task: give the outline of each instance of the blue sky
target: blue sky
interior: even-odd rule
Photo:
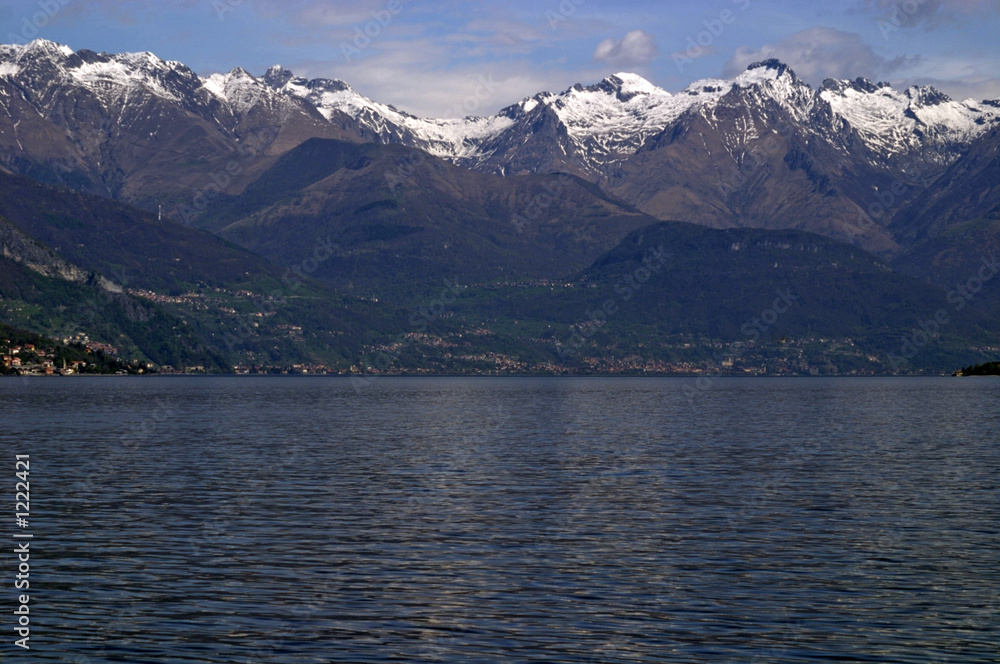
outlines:
[[[108,52],[151,51],[165,59],[182,61],[203,76],[241,66],[257,76],[277,62],[300,75],[343,79],[367,96],[420,115],[445,115],[459,104],[485,115],[541,90],[560,91],[576,83],[591,84],[618,70],[634,72],[673,92],[700,78],[731,76],[755,60],[774,56],[786,62],[813,86],[827,77],[884,79],[896,85],[932,84],[953,97],[1000,98],[1000,0],[849,0],[808,3],[785,0],[703,0],[699,2],[572,0],[509,0],[497,4],[473,0],[355,0],[351,2],[295,0],[19,0],[0,3],[0,43],[24,43],[36,35],[74,47]]]

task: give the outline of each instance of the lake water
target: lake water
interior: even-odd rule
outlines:
[[[688,379],[381,379],[362,385],[334,378],[75,378],[0,380],[1,447],[8,478],[4,505],[13,512],[15,454],[31,454],[31,653],[14,648],[14,514],[3,518],[1,660],[28,662],[582,662],[999,662],[1000,653],[1000,379],[721,379],[697,383]]]

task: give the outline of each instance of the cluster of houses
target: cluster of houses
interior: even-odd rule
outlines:
[[[107,355],[117,357],[119,353],[119,349],[111,345],[99,342],[91,341],[88,335],[82,333],[78,333],[72,336],[62,338],[61,341],[64,345],[78,344],[84,346],[90,353],[101,352]]]
[[[19,375],[74,375],[92,364],[84,360],[56,361],[56,349],[52,347],[39,347],[32,343],[14,344],[9,341],[0,340],[0,351],[0,364],[7,373],[15,373]],[[61,339],[63,345],[80,344],[91,353],[101,352],[109,356],[118,356],[118,349],[112,345],[91,341],[86,334],[78,334]]]
[[[38,348],[33,344],[8,346],[2,356],[0,356],[4,369],[22,375],[71,375],[78,372],[88,364],[79,360],[68,363],[64,359],[58,367],[54,358],[54,349],[50,348],[46,349]]]

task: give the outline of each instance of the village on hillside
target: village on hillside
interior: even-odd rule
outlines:
[[[50,340],[47,344],[39,338],[32,342],[16,339],[0,339],[0,374],[27,376],[66,376],[82,374],[132,373],[133,369],[118,357],[118,349],[108,344],[91,341],[86,335],[78,334],[55,342]],[[144,367],[134,367],[135,372],[142,373]]]

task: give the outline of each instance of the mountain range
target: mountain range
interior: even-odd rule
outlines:
[[[1000,246],[1000,101],[952,100],[929,86],[897,91],[884,82],[827,80],[815,90],[777,60],[756,63],[735,78],[698,81],[673,94],[634,74],[617,73],[594,85],[536,94],[487,117],[421,118],[369,99],[339,80],[301,78],[277,65],[258,78],[241,69],[206,77],[149,53],[103,54],[38,40],[23,46],[0,45],[0,168],[36,182],[117,201],[125,206],[77,223],[71,251],[67,232],[18,220],[37,219],[26,200],[2,201],[8,228],[4,246],[16,243],[24,265],[28,245],[48,248],[81,272],[74,279],[114,282],[107,272],[124,259],[91,245],[112,226],[131,238],[127,251],[153,257],[162,238],[202,228],[232,244],[204,243],[180,283],[209,285],[215,251],[249,250],[241,261],[261,261],[242,275],[225,274],[223,287],[266,273],[273,282],[292,273],[347,308],[378,299],[392,311],[358,313],[358,320],[393,320],[447,282],[465,287],[471,316],[490,318],[478,287],[533,311],[524,284],[564,283],[591,289],[590,273],[635,234],[668,220],[717,230],[758,229],[783,246],[787,231],[825,236],[833,242],[806,242],[817,265],[844,264],[842,253],[853,247],[869,265],[849,290],[860,303],[806,296],[813,321],[831,321],[836,312],[851,312],[869,340],[891,328],[897,336],[918,322],[922,305],[932,315],[952,288],[981,279],[970,307],[978,313],[953,329],[975,353],[990,352],[989,317],[1000,311],[1000,289],[978,269]],[[732,284],[688,264],[688,272],[737,320],[744,313]],[[739,324],[691,326],[704,338],[740,337]],[[795,270],[811,291],[837,287],[804,264]],[[717,241],[696,242],[707,266],[728,257]],[[650,289],[645,294],[684,301],[677,289]],[[916,317],[880,321],[876,312],[904,311]],[[823,336],[824,329],[793,324],[794,334]],[[771,246],[767,240],[735,238],[732,246]],[[534,315],[539,324],[572,325],[572,315],[559,320]],[[656,321],[631,319],[629,334]],[[770,277],[742,275],[751,286]],[[660,333],[682,333],[661,320]],[[150,288],[169,291],[167,276]],[[152,214],[157,224],[131,226]],[[488,93],[494,83],[485,78],[477,84]]]

